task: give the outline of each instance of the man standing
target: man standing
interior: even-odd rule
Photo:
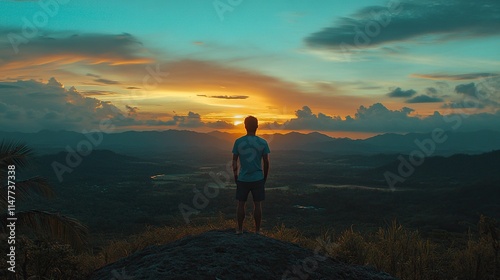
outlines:
[[[237,212],[237,217],[238,227],[237,234],[243,233],[243,222],[245,218],[245,205],[249,192],[251,192],[254,203],[255,232],[260,234],[260,229],[262,214],[262,202],[265,198],[265,191],[264,186],[267,179],[269,168],[269,156],[270,150],[266,140],[255,135],[258,127],[258,119],[252,116],[248,116],[244,122],[247,133],[246,135],[237,139],[234,144],[232,152],[233,156],[232,164],[235,181],[237,186],[236,197],[238,201]],[[238,158],[240,162],[239,174],[238,171]]]

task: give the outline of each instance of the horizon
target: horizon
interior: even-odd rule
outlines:
[[[2,21],[0,27],[0,129],[33,132],[48,128],[81,131],[95,129],[102,120],[111,120],[119,131],[130,130],[187,129],[200,132],[215,130],[236,133],[243,129],[242,122],[245,116],[254,114],[260,121],[262,131],[316,131],[330,136],[362,139],[385,133],[424,133],[437,128],[467,131],[474,129],[500,130],[500,55],[496,49],[500,40],[500,3],[487,0],[470,2],[462,0],[432,2],[436,9],[428,9],[428,2],[367,0],[354,3],[333,3],[325,0],[314,4],[279,0],[271,3],[247,1],[212,1],[201,3],[147,1],[143,3],[108,1],[105,6],[96,1],[80,2],[2,1]],[[471,11],[463,21],[463,10]]]
[[[165,132],[170,131],[187,132],[191,132],[203,134],[219,133],[228,134],[236,137],[246,135],[246,132],[239,132],[215,130],[203,131],[199,131],[187,129],[181,129],[171,128],[160,130],[156,129],[148,130],[138,130],[108,131],[89,131],[85,132],[73,130],[68,130],[62,129],[58,130],[48,129],[44,129],[34,132],[8,131],[0,130],[0,133],[12,133],[35,134],[46,132],[54,133],[63,132],[70,132],[79,134],[94,133],[99,132],[105,134],[118,134],[132,132]],[[304,135],[319,134],[335,139],[365,140],[373,137],[385,135],[402,135],[402,136],[410,134],[430,134],[433,132],[421,132],[415,133],[411,132],[405,133],[397,133],[391,132],[371,134],[364,137],[360,137],[336,136],[332,132],[314,131],[261,131],[257,130],[256,136],[264,136],[298,134]],[[496,132],[500,132],[500,131],[491,129],[479,129],[474,131],[458,131],[458,133]],[[452,133],[456,131],[450,130],[442,131],[445,133]]]
[[[407,133],[360,133],[343,132],[313,131],[304,131],[286,130],[258,130],[256,136],[274,135],[278,134],[281,135],[285,135],[295,133],[306,135],[313,134],[317,133],[323,135],[333,138],[346,138],[354,140],[363,139],[367,139],[375,136],[387,134],[393,134],[406,135]],[[244,131],[235,131],[213,130],[200,131],[189,129],[169,128],[164,129],[136,130],[121,130],[99,131],[105,134],[117,134],[131,132],[156,132],[177,131],[182,132],[184,131],[189,132],[193,132],[202,134],[219,133],[234,135],[239,135],[243,136],[247,133]],[[84,131],[61,129],[56,130],[54,129],[46,128],[35,131],[26,132],[20,131],[10,131],[0,130],[0,133],[12,133],[35,134],[43,132],[49,132],[53,133],[62,132],[71,132],[81,134],[85,134]],[[345,134],[353,135],[355,137],[350,137]],[[335,136],[339,133],[341,133],[341,136]],[[362,135],[362,137],[356,137],[356,135]],[[87,133],[92,133],[92,131],[87,131]]]

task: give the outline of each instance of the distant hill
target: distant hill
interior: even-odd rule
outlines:
[[[449,155],[457,153],[467,153],[474,154],[496,150],[500,150],[500,131],[480,130],[481,131],[467,132],[445,132],[445,136],[442,137],[446,139],[443,143],[435,143],[435,155]],[[416,143],[416,141],[423,142],[423,141],[432,139],[431,133],[410,133],[405,135],[393,134],[384,134],[375,136],[362,141],[371,145],[374,151],[383,152],[404,152],[409,153],[414,150],[419,150],[420,148]]]
[[[99,135],[93,134],[94,139],[93,148],[110,150],[127,155],[143,156],[162,155],[175,152],[230,151],[235,139],[243,135],[220,132],[201,133],[182,130],[167,130],[165,131],[132,131]],[[333,138],[317,132],[306,134],[295,132],[284,134],[261,134],[269,143],[272,151],[287,151],[291,150],[312,151],[344,155],[353,154],[367,155],[371,154],[408,153],[421,148],[416,144],[420,141],[432,141],[431,133],[389,134],[383,134],[361,140],[355,140],[347,138]],[[472,132],[446,132],[444,137],[447,139],[441,143],[433,143],[432,155],[449,155],[458,153],[477,154],[500,149],[500,131],[483,130]],[[66,150],[70,148],[75,149],[79,146],[84,149],[85,143],[93,141],[81,133],[66,131],[51,131],[45,130],[35,133],[0,132],[0,139],[12,139],[25,141],[40,153],[48,154]]]
[[[37,133],[12,133],[0,132],[0,139],[11,139],[24,141],[33,147],[38,153],[49,154],[70,149],[77,150],[79,146],[84,150],[90,142],[92,149],[109,150],[124,154],[138,156],[146,155],[148,156],[160,154],[167,152],[186,150],[221,149],[227,149],[228,144],[208,134],[181,130],[151,131],[131,131],[119,133],[113,133],[91,134],[93,141],[81,133],[66,131],[52,131],[44,130]]]
[[[405,182],[433,183],[435,185],[440,182],[446,183],[447,185],[452,184],[474,183],[486,181],[500,180],[500,150],[490,152],[477,155],[457,154],[447,157],[439,156],[429,157],[425,158],[422,164],[417,165],[413,165],[414,171],[411,175],[405,178]],[[394,161],[381,167],[376,168],[365,173],[365,175],[373,177],[378,177],[382,178],[384,173],[388,171],[400,176],[398,169],[403,163],[400,159],[394,158]],[[411,165],[408,155],[402,155],[404,160]]]
[[[368,267],[344,264],[293,244],[251,233],[236,235],[232,229],[224,231],[211,231],[195,236],[190,236],[165,245],[151,246],[108,265],[94,272],[90,280],[102,280],[114,277],[118,279],[248,279],[298,279],[305,276],[309,279],[321,279],[384,280],[397,279],[387,274]]]

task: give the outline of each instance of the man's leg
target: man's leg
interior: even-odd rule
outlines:
[[[243,222],[245,218],[245,201],[238,201],[237,212],[238,230],[238,232],[242,232],[243,228]]]
[[[258,233],[260,232],[261,221],[262,215],[262,204],[259,200],[259,202],[255,202],[254,200],[254,210],[255,228],[255,232]]]

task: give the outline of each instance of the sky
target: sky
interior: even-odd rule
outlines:
[[[44,129],[82,131],[96,130],[104,119],[111,121],[117,131],[185,129],[203,132],[218,130],[230,132],[243,131],[243,118],[252,114],[260,120],[260,129],[266,132],[315,131],[338,137],[362,138],[381,133],[429,132],[436,128],[469,131],[500,128],[500,2],[496,0],[467,1],[463,0],[432,1],[396,0],[386,1],[370,0],[358,1],[248,0],[130,1],[62,0],[18,1],[2,0],[0,4],[0,131],[36,132]]]

